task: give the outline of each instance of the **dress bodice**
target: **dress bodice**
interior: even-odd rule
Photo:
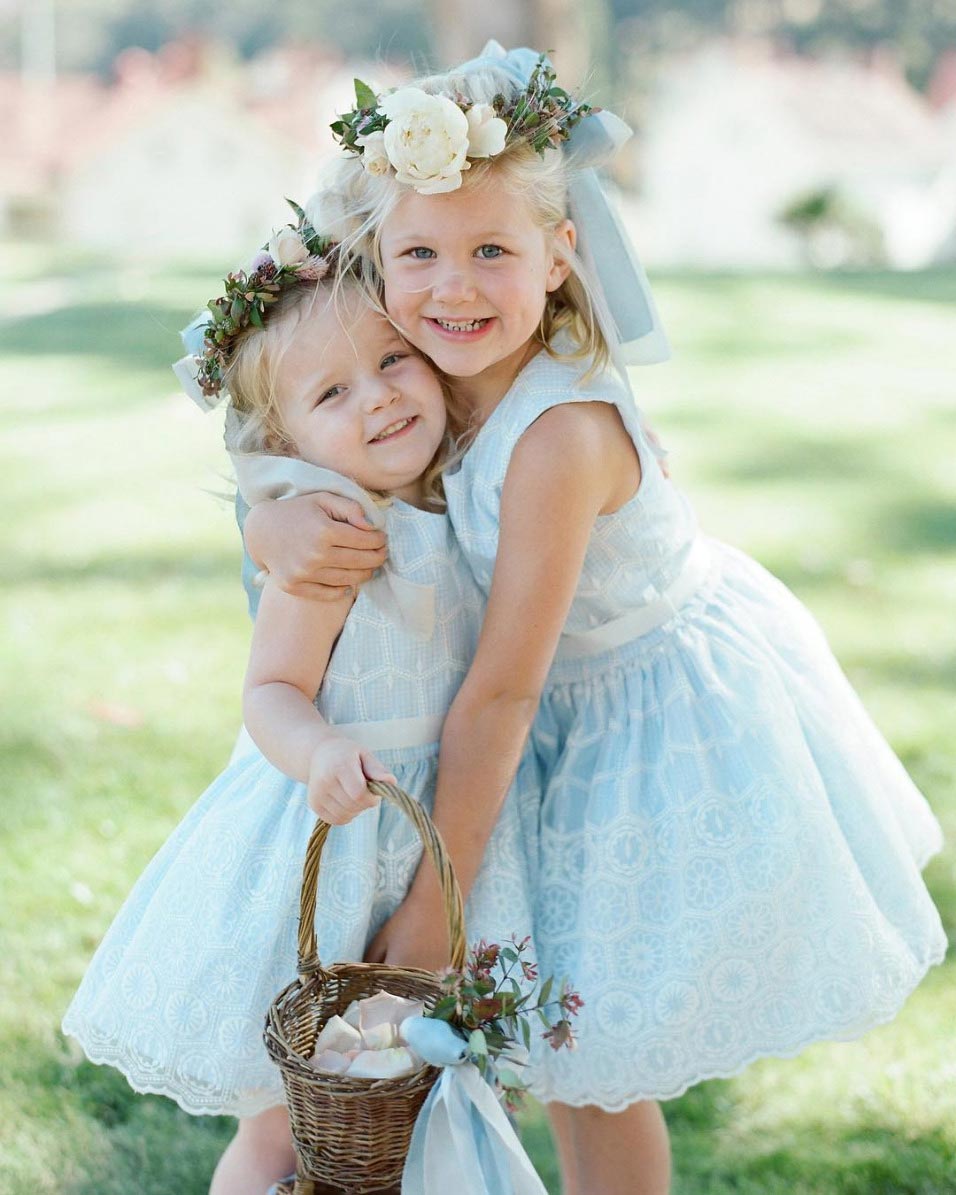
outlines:
[[[555,358],[543,350],[526,366],[476,436],[457,469],[444,475],[449,515],[462,550],[484,594],[489,593],[498,543],[501,493],[511,456],[519,438],[544,411],[561,403],[602,401],[616,405],[639,454],[643,477],[638,492],[617,511],[598,518],[591,534],[578,586],[565,626],[565,634],[590,631],[654,601],[675,581],[684,566],[697,535],[697,521],[686,497],[664,476],[628,388],[615,372],[604,371],[587,380],[581,380],[588,363]]]
[[[444,716],[467,671],[474,654],[485,602],[464,560],[446,515],[423,511],[396,500],[385,512],[385,528],[389,544],[388,576],[378,576],[361,589],[334,650],[316,705],[328,720],[339,723]],[[384,599],[387,583],[405,582],[399,604]]]
[[[333,723],[364,723],[443,717],[463,679],[474,654],[484,606],[483,596],[464,560],[447,515],[419,509],[395,498],[384,509],[364,490],[346,477],[292,458],[235,455],[234,462],[242,497],[251,504],[266,497],[289,497],[308,492],[334,492],[360,502],[371,525],[384,528],[388,542],[388,562],[359,592],[333,651],[315,706]]]

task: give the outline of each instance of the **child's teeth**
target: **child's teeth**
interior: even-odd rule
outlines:
[[[383,430],[383,431],[374,437],[374,440],[380,440],[402,429],[410,423],[411,419],[405,419],[399,421]]]
[[[483,325],[486,321],[479,319],[469,321],[455,322],[438,319],[437,321],[441,326],[447,330],[456,331],[472,331]]]

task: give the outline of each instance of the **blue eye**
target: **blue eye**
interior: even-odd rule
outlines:
[[[408,251],[408,255],[417,260],[427,260],[435,256],[434,252],[429,248],[422,246],[417,246]]]
[[[330,388],[319,396],[316,403],[316,407],[327,399],[335,397],[341,392],[343,388],[337,385]]]
[[[484,260],[493,260],[503,255],[504,251],[500,246],[492,244],[487,244],[479,247],[475,254]]]
[[[385,355],[381,362],[379,367],[383,369],[394,363],[403,359],[403,354],[396,352]]]

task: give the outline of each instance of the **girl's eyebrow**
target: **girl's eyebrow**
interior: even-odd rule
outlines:
[[[293,401],[307,405],[318,392],[323,392],[335,383],[329,381],[330,374],[324,369],[320,367],[306,378],[293,394]]]
[[[466,235],[477,243],[482,243],[492,240],[515,240],[520,239],[519,234],[499,229],[492,229],[466,233]],[[394,242],[394,247],[401,247],[427,245],[438,238],[433,231],[418,233],[414,232],[400,235]]]

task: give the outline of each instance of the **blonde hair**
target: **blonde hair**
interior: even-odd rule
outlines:
[[[345,260],[354,263],[370,302],[383,314],[381,240],[383,225],[407,189],[391,175],[369,175],[359,158],[350,154],[340,165],[328,187],[313,200],[316,223],[342,242],[341,251]],[[552,356],[589,362],[583,377],[587,378],[611,364],[611,351],[602,329],[600,290],[580,256],[556,241],[555,250],[570,268],[567,279],[553,292],[548,292],[536,338]],[[549,148],[539,155],[527,141],[510,141],[497,157],[472,161],[461,182],[464,188],[480,188],[492,182],[514,197],[521,196],[529,205],[533,219],[546,234],[553,233],[568,216],[568,191],[572,170],[563,151]],[[497,94],[512,99],[522,88],[507,72],[491,67],[480,70],[428,76],[412,84],[428,93],[460,97],[473,103],[490,103]],[[453,422],[460,425],[464,417],[452,398],[449,409]],[[567,332],[571,348],[555,347],[560,332]]]
[[[225,446],[229,452],[296,456],[296,448],[282,420],[277,384],[279,366],[301,319],[313,309],[316,301],[339,302],[343,285],[351,285],[364,300],[365,291],[355,279],[344,279],[339,272],[334,278],[288,286],[280,291],[275,302],[269,306],[263,328],[250,326],[237,337],[223,379],[230,398],[224,433]],[[441,477],[453,447],[448,431],[422,478],[424,497],[429,509],[444,510],[445,500]],[[387,496],[373,491],[372,495],[379,505],[387,505]]]

